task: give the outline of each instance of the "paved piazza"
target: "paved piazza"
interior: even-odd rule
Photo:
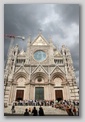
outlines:
[[[47,115],[59,115],[64,116],[62,115],[67,116],[67,112],[63,110],[57,109],[50,106],[43,106],[44,114]],[[23,115],[23,113],[24,113],[26,108],[30,109],[28,108],[30,107],[32,110],[33,106],[16,106],[15,108],[16,112],[15,111],[14,115]],[[5,116],[10,115],[12,115],[11,108],[11,106],[6,107],[8,108],[4,108],[4,114]],[[36,108],[39,112],[39,107],[41,106],[36,106]]]

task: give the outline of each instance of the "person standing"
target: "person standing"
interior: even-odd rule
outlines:
[[[44,112],[42,107],[40,105],[39,112],[39,116],[44,116]]]
[[[74,116],[76,116],[76,110],[75,105],[73,109]]]
[[[29,109],[29,113],[31,116],[31,111],[32,113],[30,106],[29,108],[28,111]]]
[[[24,116],[29,116],[29,113],[27,108],[26,107],[24,114]]]
[[[15,104],[13,104],[11,110],[13,115],[14,112],[15,114]]]
[[[35,106],[32,111],[33,116],[37,116],[37,114],[38,116],[37,111]]]
[[[66,108],[66,111],[69,116],[73,116],[73,114],[71,109],[68,105]]]
[[[78,117],[79,115],[79,106],[78,108]]]

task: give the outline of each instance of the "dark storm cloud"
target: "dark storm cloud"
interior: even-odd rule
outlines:
[[[29,5],[23,4],[24,5],[20,4],[21,5],[15,4],[5,4],[4,9],[4,33],[7,34],[22,35],[23,35],[27,38],[31,32],[32,37],[36,36],[41,28],[41,24],[39,20],[42,20],[42,23],[45,17],[46,17],[48,13],[48,9],[50,5],[46,4],[27,4]],[[6,44],[7,40],[6,42],[5,40],[5,46]]]
[[[55,7],[55,11],[58,15],[59,13],[59,17],[60,15],[65,24],[75,23],[79,24],[79,5],[77,4],[57,4],[59,5],[55,5],[54,9]]]
[[[38,17],[39,15],[37,14],[38,10],[38,8],[37,10],[38,6],[32,5],[12,5],[6,4],[4,7],[4,33],[7,34],[12,34],[21,36],[25,36],[27,38],[31,32],[32,36],[32,37],[38,33],[38,29],[41,28],[40,23],[37,21],[39,20]],[[9,39],[6,39],[5,37],[4,49],[5,47],[4,56],[4,57],[6,61],[6,57],[9,46]],[[19,46],[23,48],[23,43],[21,43],[18,39]],[[25,46],[26,44],[26,43],[24,44]]]
[[[35,7],[32,5],[27,6],[29,5],[5,5],[4,10],[5,11],[4,16],[5,20],[4,18],[5,22],[4,20],[5,24],[4,22],[5,28],[5,33],[9,33],[22,34],[26,35],[27,34],[30,32],[33,34],[34,34],[36,29],[37,31],[39,26],[40,28],[40,25],[38,21],[37,12],[37,7],[33,8]]]
[[[51,36],[56,35],[60,35],[61,38],[65,38],[66,36],[65,31],[64,33],[64,29],[63,31],[62,29],[58,24],[54,22],[50,22],[49,24],[46,24],[46,29],[44,31],[44,36],[46,34]],[[49,31],[48,32],[48,30],[49,30]]]
[[[51,5],[45,4],[30,4],[26,5],[26,4],[21,5],[15,4],[5,4],[4,9],[4,33],[7,34],[12,34],[21,36],[25,36],[27,39],[30,33],[31,34],[33,39],[38,33],[40,28],[41,30],[42,26],[41,28],[42,23],[41,25],[40,20],[43,22],[44,18],[47,16],[49,9],[48,5],[49,6]],[[4,45],[5,49],[5,53],[4,55],[6,61],[6,59],[7,51],[9,43],[9,42],[6,38],[5,41]],[[23,47],[23,45],[25,49],[26,47],[26,43],[23,44],[23,43],[18,40],[19,47]],[[50,34],[45,34],[48,35]]]

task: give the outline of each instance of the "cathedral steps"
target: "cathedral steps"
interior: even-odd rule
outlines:
[[[43,106],[44,114],[47,115],[67,115],[67,112],[59,109],[54,108],[50,106]],[[29,108],[27,109],[31,108],[31,110],[32,110],[34,106],[17,106],[15,107],[16,113],[14,114],[23,114],[24,113],[26,108]],[[4,113],[9,114],[13,113],[11,111],[11,106],[10,106],[4,109]],[[37,111],[39,111],[39,107],[41,106],[36,106]]]

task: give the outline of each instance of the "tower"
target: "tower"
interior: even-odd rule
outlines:
[[[74,71],[73,63],[71,55],[69,48],[64,45],[63,44],[61,51],[61,52],[63,55],[64,62],[65,64],[66,76],[69,83],[70,95],[70,99],[73,100],[79,100],[78,87],[77,89],[76,79]]]

